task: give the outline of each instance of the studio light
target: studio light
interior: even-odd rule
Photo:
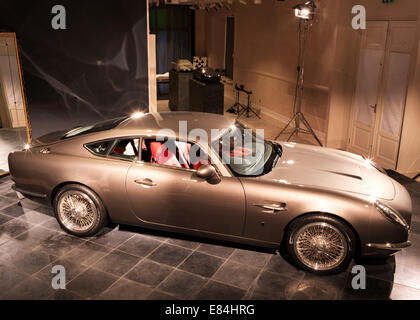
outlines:
[[[298,33],[299,37],[299,42],[297,74],[297,82],[296,84],[294,101],[293,105],[294,115],[287,125],[282,129],[275,139],[276,141],[284,132],[289,134],[288,142],[294,135],[298,136],[300,132],[306,134],[311,134],[321,147],[322,143],[319,139],[307,120],[302,111],[304,85],[305,55],[308,32],[310,25],[313,25],[308,21],[313,19],[316,7],[315,2],[311,0],[293,7],[295,11],[295,16],[299,18],[299,29]],[[290,127],[291,132],[287,132]]]
[[[295,10],[295,16],[301,19],[309,20],[313,19],[316,6],[314,2],[315,1],[308,1],[304,3],[296,5],[293,9]]]

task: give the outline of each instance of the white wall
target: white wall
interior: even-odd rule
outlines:
[[[292,12],[290,2],[263,1],[261,5],[249,4],[245,6],[240,4],[234,5],[232,12],[223,11],[206,13],[200,10],[196,15],[196,50],[201,55],[208,55],[210,67],[223,68],[224,50],[224,22],[227,15],[235,15],[235,41],[234,82],[243,83],[254,91],[254,103],[268,114],[277,115],[282,119],[291,117],[296,75],[297,53],[297,21]],[[363,0],[317,0],[319,14],[314,25],[311,29],[307,47],[304,112],[313,127],[325,135],[326,145],[330,147],[345,149],[348,141],[349,123],[353,95],[354,91],[360,40],[360,31],[356,31],[351,28],[351,10],[354,5],[360,4],[366,7],[368,20],[416,20],[420,13],[420,0],[399,0],[384,5],[381,1]],[[420,56],[410,81],[402,137],[398,170],[402,173],[409,175],[420,172],[420,144],[417,137],[420,133]]]

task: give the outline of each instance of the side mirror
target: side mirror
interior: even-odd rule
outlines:
[[[216,184],[220,183],[221,180],[216,170],[213,166],[209,165],[201,165],[197,171],[196,175],[201,178],[206,180],[211,184]]]

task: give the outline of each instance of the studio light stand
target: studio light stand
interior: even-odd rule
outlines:
[[[309,30],[309,20],[313,19],[314,12],[316,7],[314,1],[308,1],[303,4],[294,7],[295,12],[295,16],[299,18],[299,60],[297,70],[298,71],[293,108],[295,114],[289,122],[274,139],[277,140],[282,134],[286,133],[290,134],[287,140],[289,142],[294,135],[298,136],[299,133],[310,134],[313,136],[320,146],[323,146],[321,142],[305,117],[302,111],[304,85],[305,55],[308,30]],[[287,130],[291,128],[291,132]]]

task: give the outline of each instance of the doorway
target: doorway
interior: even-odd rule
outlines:
[[[15,33],[0,33],[0,126],[0,176],[8,171],[8,164],[7,159],[10,152],[17,150],[21,150],[26,143],[30,141],[30,134],[29,134],[26,109],[26,104],[23,89],[21,71],[17,43],[16,37]]]
[[[0,111],[2,122],[2,127],[15,128],[26,127],[26,119],[24,98],[21,77],[21,73],[16,41],[16,37],[14,33],[0,33]]]
[[[227,17],[226,20],[226,25],[225,46],[225,63],[226,77],[230,79],[233,79],[234,57],[234,40],[235,24],[234,17]]]
[[[397,169],[400,143],[410,71],[414,62],[415,48],[416,22],[412,21],[371,21],[362,33],[357,80],[353,102],[348,150],[361,155],[376,162],[383,167],[389,169]]]

